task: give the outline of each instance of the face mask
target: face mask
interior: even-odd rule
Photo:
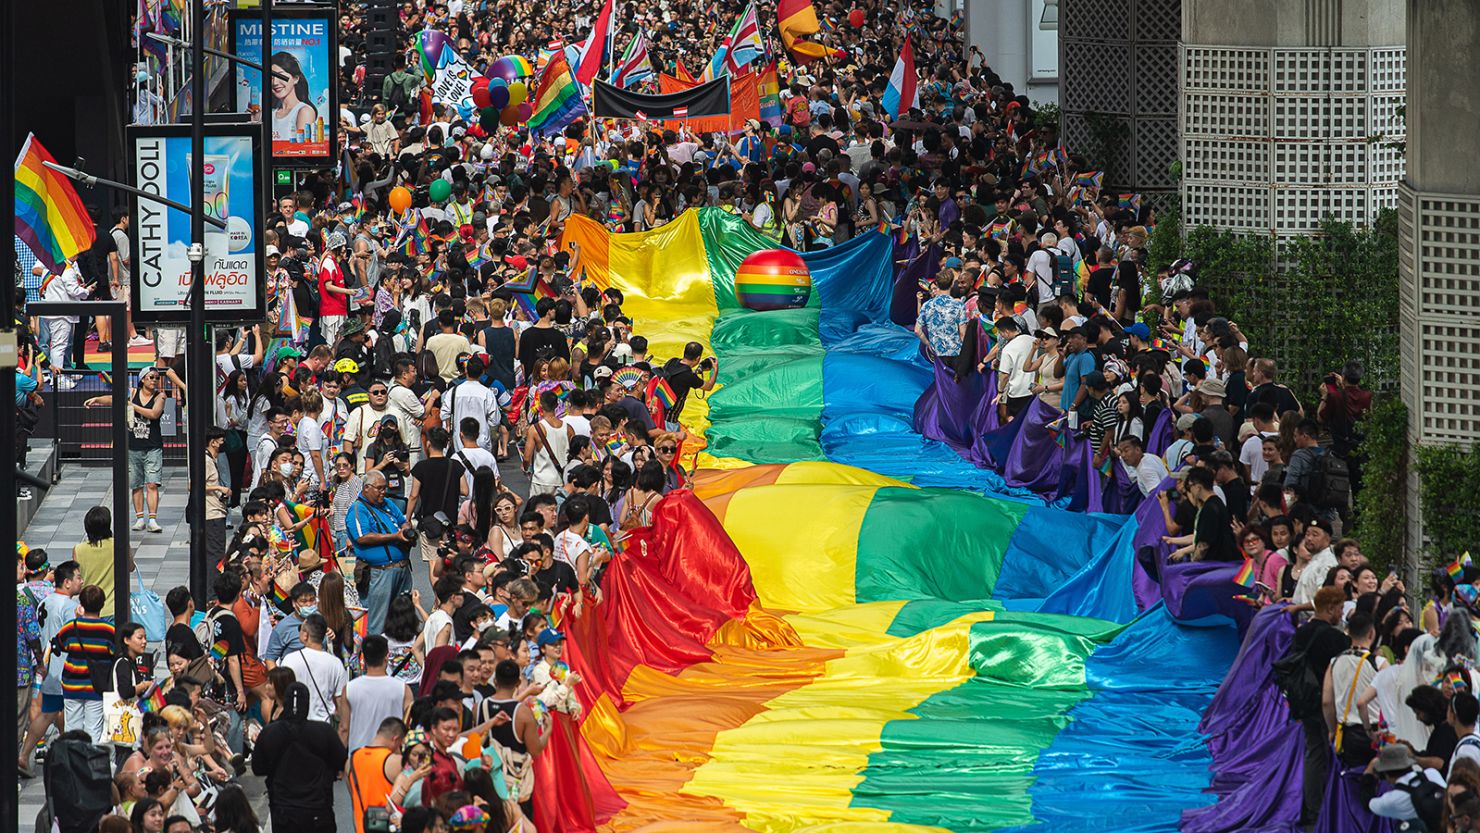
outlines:
[[[300,619],[302,619],[317,613],[318,609],[318,605],[309,605],[304,607],[298,608],[298,612]]]
[[[495,622],[492,620],[486,620],[477,627],[478,632],[483,632],[489,629],[494,626]]]
[[[278,466],[278,470],[280,474],[286,477],[291,476],[293,472],[293,465],[290,463],[283,463]]]

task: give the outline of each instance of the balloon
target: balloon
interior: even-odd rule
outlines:
[[[485,131],[490,134],[495,133],[501,122],[501,116],[500,112],[490,107],[480,111],[479,125]],[[492,145],[485,145],[485,150],[491,150]]]
[[[851,26],[855,28],[860,28],[865,24],[866,16],[863,10],[855,8],[848,13],[848,20]]]
[[[535,73],[534,67],[528,59],[520,55],[505,55],[499,59],[506,62],[513,68],[516,78],[532,77]]]
[[[489,105],[498,110],[501,110],[510,105],[509,96],[509,85],[501,79],[492,79],[488,87]]]
[[[533,109],[530,103],[526,102],[517,105],[517,111],[518,115],[517,120],[520,123],[527,122],[532,115]]]
[[[505,107],[500,114],[500,123],[505,126],[516,126],[520,121],[519,114],[517,106],[510,105]]]
[[[490,97],[490,86],[487,79],[476,79],[471,86],[471,96],[476,106],[480,108],[491,106]]]
[[[438,178],[432,181],[429,186],[428,195],[432,202],[441,202],[447,200],[451,194],[451,184],[445,179]]]
[[[517,105],[526,101],[528,96],[528,91],[527,87],[524,83],[516,81],[508,85],[509,104],[513,105]]]
[[[491,77],[496,77],[508,82],[514,81],[517,77],[517,71],[514,65],[505,58],[499,58],[490,65],[487,75]]]
[[[406,187],[398,186],[391,190],[388,200],[390,206],[394,212],[401,213],[410,207],[412,202],[412,194]]]

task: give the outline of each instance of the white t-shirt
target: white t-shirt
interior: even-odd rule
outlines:
[[[580,555],[591,550],[591,546],[585,539],[568,529],[555,536],[553,557],[557,560],[562,561],[574,568]]]
[[[486,466],[497,473],[499,470],[496,458],[491,452],[483,448],[476,447],[472,448],[463,447],[455,450],[451,455],[454,459],[463,464],[468,487],[468,494],[473,495],[473,478],[477,469]]]
[[[361,676],[349,682],[346,688],[346,700],[350,708],[350,720],[348,744],[350,751],[369,745],[374,739],[379,726],[386,717],[402,717],[407,688],[406,683],[396,677],[386,676]]]
[[[1168,473],[1167,467],[1159,457],[1153,454],[1144,453],[1139,466],[1133,468],[1122,459],[1121,463],[1127,474],[1137,485],[1140,492],[1143,496],[1149,496],[1160,482],[1167,477]]]
[[[439,607],[430,614],[424,624],[422,633],[423,649],[428,653],[436,647],[436,638],[444,627],[450,627],[454,624],[451,615]],[[450,635],[447,644],[452,644],[452,639]]]
[[[1025,366],[1029,359],[1034,346],[1034,340],[1030,335],[1020,334],[1009,341],[1002,351],[998,366],[998,372],[1008,374],[1008,381],[1005,396],[1013,398],[1031,396],[1034,375],[1032,371],[1027,370]]]
[[[304,473],[310,482],[317,486],[319,482],[318,473],[313,464],[312,453],[317,450],[326,473],[333,465],[326,455],[327,445],[320,422],[316,417],[304,416],[297,426],[296,444],[298,450],[303,453],[305,458]]]
[[[589,418],[583,415],[576,415],[568,414],[563,418],[567,425],[571,426],[577,436],[591,437]]]
[[[1269,434],[1257,432],[1246,439],[1240,449],[1239,460],[1249,468],[1252,487],[1256,488],[1268,470],[1268,463],[1263,459],[1262,446],[1263,437],[1278,436],[1274,434]]]
[[[1471,732],[1460,739],[1451,756],[1446,774],[1452,773],[1452,768],[1455,761],[1461,758],[1468,758],[1480,764],[1480,733]]]
[[[1053,268],[1053,258],[1056,253],[1042,248],[1036,250],[1030,255],[1026,265],[1027,270],[1032,271],[1041,285],[1045,287],[1051,287],[1054,275]],[[1030,297],[1028,302],[1036,304],[1038,300]]]
[[[286,654],[280,664],[293,670],[297,681],[304,683],[309,690],[310,698],[309,719],[327,722],[335,712],[334,699],[345,692],[348,676],[344,664],[334,656],[322,650],[305,648]]]

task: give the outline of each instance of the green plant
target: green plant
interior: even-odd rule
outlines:
[[[1355,459],[1360,460],[1360,487],[1355,500],[1353,536],[1362,542],[1362,550],[1376,565],[1379,573],[1400,568],[1403,563],[1407,521],[1407,505],[1409,453],[1407,409],[1398,396],[1380,396],[1356,428],[1362,436]]]
[[[1148,268],[1153,275],[1183,256],[1182,224],[1179,210],[1175,207],[1170,207],[1158,213],[1157,222],[1148,239]],[[1159,302],[1160,289],[1156,287],[1157,302]]]
[[[1040,104],[1034,111],[1034,125],[1041,131],[1051,131],[1057,134],[1060,128],[1061,110],[1057,104]]]
[[[1087,112],[1084,117],[1086,127],[1089,133],[1089,158],[1097,160],[1107,170],[1106,183],[1116,180],[1118,171],[1109,171],[1119,158],[1130,133],[1129,123],[1123,118],[1099,112]]]
[[[1475,503],[1474,496],[1480,493],[1480,454],[1450,445],[1419,446],[1416,450],[1427,563],[1434,564],[1447,562],[1463,552],[1480,550],[1480,507]]]

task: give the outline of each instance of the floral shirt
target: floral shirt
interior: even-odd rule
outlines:
[[[17,659],[18,665],[17,688],[28,688],[33,684],[35,659],[31,645],[41,641],[40,626],[35,607],[30,594],[23,589],[17,588],[17,610],[18,642]]]
[[[931,298],[922,305],[919,314],[919,321],[923,328],[926,339],[935,353],[943,358],[960,355],[962,347],[961,325],[966,322],[966,312],[964,304],[959,300],[947,295],[940,295]]]

